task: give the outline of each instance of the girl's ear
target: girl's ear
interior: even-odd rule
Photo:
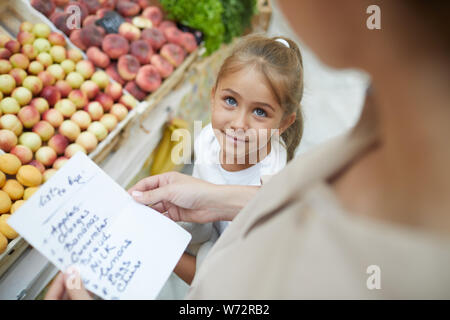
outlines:
[[[280,129],[279,127],[280,135],[282,134],[295,122],[296,118],[296,112],[293,112],[284,118],[281,122]]]

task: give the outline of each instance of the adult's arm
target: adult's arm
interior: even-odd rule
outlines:
[[[217,185],[186,175],[176,172],[170,172],[162,174],[148,177],[140,181],[128,191],[136,201],[150,206],[161,213],[166,213],[173,221],[181,221],[202,223],[218,221],[231,221],[239,212],[252,198],[258,190],[259,186]]]

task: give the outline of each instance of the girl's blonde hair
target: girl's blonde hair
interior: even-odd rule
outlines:
[[[244,67],[251,66],[256,67],[266,78],[279,104],[285,111],[285,116],[289,115],[295,112],[296,116],[295,122],[288,128],[281,135],[286,146],[288,161],[292,159],[296,148],[300,143],[303,132],[303,118],[300,104],[303,94],[303,70],[302,57],[299,49],[295,42],[285,37],[278,37],[270,38],[260,35],[250,35],[243,38],[234,48],[231,55],[225,60],[219,71],[215,86],[216,88],[221,78],[228,74],[236,72],[240,70]],[[289,43],[289,47],[277,40],[282,39]]]

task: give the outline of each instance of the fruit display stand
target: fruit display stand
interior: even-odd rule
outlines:
[[[112,176],[118,178],[131,176],[127,169],[135,166],[120,165],[118,170],[117,166],[111,166],[112,162],[117,163],[114,159],[114,152],[122,144],[120,140],[127,141],[132,133],[132,129],[136,131],[145,132],[148,137],[145,141],[151,141],[144,146],[149,154],[158,143],[160,138],[157,128],[162,128],[167,118],[167,110],[157,110],[151,112],[160,101],[182,80],[187,69],[199,56],[199,50],[194,50],[183,62],[162,84],[160,88],[148,96],[146,100],[139,103],[117,126],[89,155],[96,163],[106,162],[106,171]],[[4,280],[10,280],[12,275],[14,283],[21,280],[25,284],[31,280],[17,275],[18,270],[23,269],[24,264],[34,269],[33,281],[39,275],[55,272],[44,258],[28,245],[22,238],[18,237],[10,242],[5,252],[0,255],[0,298],[11,298],[10,294],[2,297],[4,287],[10,287],[10,282]],[[10,0],[0,2],[0,32],[4,33],[13,38],[17,35],[21,23],[26,20],[32,23],[44,22],[52,27],[47,18],[32,8],[27,1],[16,1]],[[23,260],[21,265],[15,267],[2,277],[1,277],[16,261]],[[12,292],[12,298],[21,298],[23,293]],[[73,44],[66,38],[67,47],[72,48]],[[133,143],[132,151],[140,150]],[[122,185],[126,186],[126,181],[122,178]],[[143,127],[152,128],[150,133]],[[108,167],[114,167],[114,170],[108,170]],[[152,117],[148,117],[151,113]]]

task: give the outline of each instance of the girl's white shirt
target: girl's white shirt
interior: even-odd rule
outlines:
[[[271,139],[271,151],[263,160],[244,170],[231,172],[222,168],[220,161],[220,145],[214,133],[211,123],[202,129],[199,135],[195,137],[194,146],[195,161],[192,176],[215,184],[238,185],[249,185],[258,186],[262,184],[261,179],[265,176],[270,176],[275,174],[285,167],[287,160],[287,153],[285,148],[280,142],[278,138],[273,136]],[[230,221],[220,221],[213,224],[220,235],[228,225]]]

